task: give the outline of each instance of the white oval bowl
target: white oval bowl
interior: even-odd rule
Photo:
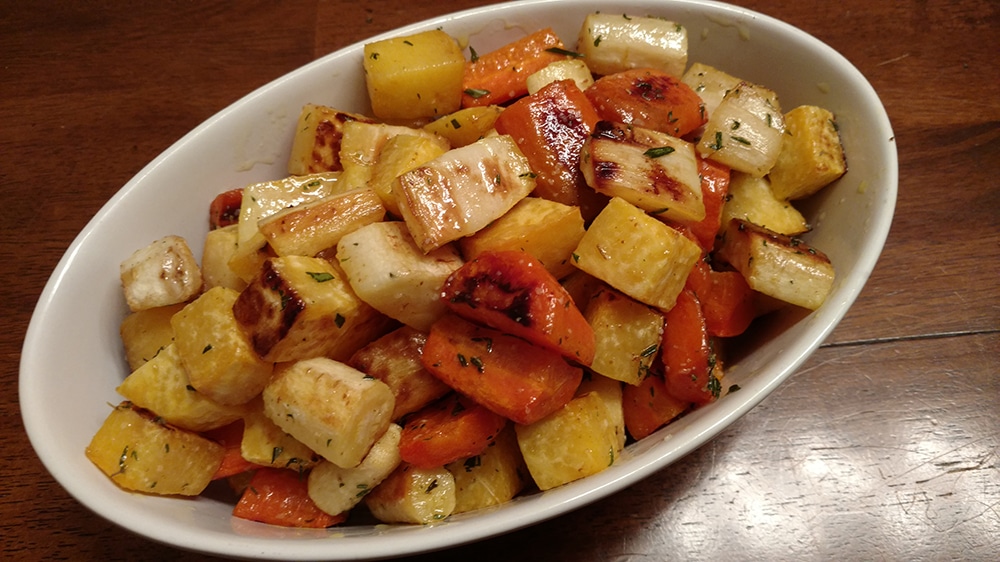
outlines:
[[[628,448],[623,461],[598,474],[543,493],[523,497],[495,509],[456,516],[432,526],[371,526],[318,530],[285,529],[233,518],[229,504],[206,498],[184,499],[127,493],[118,488],[83,456],[85,447],[110,410],[107,404],[121,401],[114,389],[127,374],[117,328],[126,311],[118,277],[119,263],[139,247],[170,233],[185,236],[197,249],[207,232],[206,209],[211,197],[226,189],[282,176],[296,118],[302,105],[311,102],[368,113],[361,63],[363,43],[354,44],[307,65],[247,95],[186,135],[137,174],[98,212],[70,246],[45,286],[31,321],[22,352],[19,383],[20,403],[25,428],[40,459],[59,483],[82,504],[112,522],[144,537],[180,548],[229,557],[301,560],[354,560],[398,556],[444,548],[497,535],[563,514],[620,490],[665,467],[700,446],[761,401],[808,357],[832,331],[861,291],[880,254],[892,220],[897,191],[897,158],[891,125],[877,95],[859,71],[834,50],[804,32],[765,15],[721,3],[692,0],[527,0],[460,12],[407,26],[371,40],[440,28],[485,52],[537,28],[551,25],[571,48],[586,14],[596,11],[661,16],[684,24],[689,31],[689,62],[701,61],[777,91],[784,110],[806,103],[823,106],[836,113],[850,168],[845,176],[808,202],[805,211],[814,229],[806,238],[829,255],[839,276],[827,302],[814,313],[777,316],[758,328],[753,349],[728,366],[724,387],[738,382],[741,390],[685,417]]]

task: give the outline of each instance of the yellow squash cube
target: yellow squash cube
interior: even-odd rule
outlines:
[[[367,87],[374,115],[383,120],[411,120],[438,117],[455,111],[460,108],[463,76],[466,60],[456,40],[440,29],[436,29],[407,36],[388,39],[365,45],[363,62]]]

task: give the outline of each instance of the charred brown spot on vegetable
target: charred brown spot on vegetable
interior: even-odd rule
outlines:
[[[484,306],[502,313],[515,322],[526,327],[531,327],[534,323],[530,313],[530,306],[531,296],[526,288],[513,286],[501,279],[488,273],[465,279],[463,288],[451,298],[451,302],[458,304],[465,304],[473,308]]]

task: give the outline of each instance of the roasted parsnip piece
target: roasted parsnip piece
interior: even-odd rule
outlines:
[[[185,240],[180,236],[168,235],[138,250],[121,263],[120,275],[126,301],[130,309],[134,311],[182,303],[201,292],[203,282],[199,265]]]
[[[784,129],[784,119],[777,96],[773,91],[755,84],[742,82],[733,89],[728,91],[714,112],[710,115],[697,149],[702,156],[729,166],[734,170],[743,172],[759,177],[767,174],[775,163],[782,148]]]
[[[688,42],[687,30],[680,24],[659,18],[607,13],[593,13],[584,20],[578,39],[578,50],[591,71],[598,75],[607,75],[632,68],[646,67],[659,69],[680,78],[687,66]]]

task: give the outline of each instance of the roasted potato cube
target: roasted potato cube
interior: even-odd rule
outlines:
[[[335,247],[341,237],[365,225],[381,221],[387,212],[378,194],[372,189],[360,188],[343,193],[332,195],[289,208],[263,219],[258,223],[261,233],[278,256],[298,255],[303,256],[314,256],[326,249]]]
[[[513,426],[509,423],[481,454],[451,463],[445,466],[454,477],[456,489],[456,503],[453,513],[460,513],[493,506],[507,502],[525,488],[527,471],[517,441]]]
[[[354,354],[348,363],[353,367],[380,380],[389,386],[395,398],[395,406],[391,419],[398,420],[405,415],[419,410],[450,391],[450,387],[426,370],[421,362],[421,353],[428,334],[408,326],[404,326],[372,342]]]
[[[725,232],[722,241],[716,252],[716,257],[741,272],[752,289],[774,298],[809,309],[816,309],[823,303],[831,290],[835,276],[833,267],[828,257],[799,239],[782,235],[742,220],[732,220]]]
[[[771,184],[766,177],[757,177],[739,172],[732,172],[728,194],[722,210],[720,230],[724,230],[731,219],[742,219],[776,232],[790,236],[800,234],[809,230],[809,226],[805,218],[789,201],[777,198],[773,192]]]
[[[248,461],[255,464],[277,468],[286,468],[304,472],[318,464],[323,459],[308,447],[287,433],[268,418],[264,411],[263,400],[259,397],[248,406],[248,411],[244,418],[244,429],[241,444],[241,456]]]
[[[459,109],[461,103],[462,81],[466,60],[456,40],[440,29],[436,29],[407,36],[390,38],[365,45],[363,62],[367,88],[374,115],[384,120],[413,120],[441,116]]]
[[[838,178],[846,172],[846,161],[833,113],[817,106],[798,106],[785,114],[786,133],[778,159],[770,171],[769,176],[775,196],[781,199],[797,199],[809,196]]]
[[[246,403],[262,391],[272,373],[272,364],[263,361],[254,351],[245,335],[238,325],[232,310],[239,294],[236,290],[215,286],[172,317],[171,322],[175,336],[175,347],[189,376],[190,384],[201,393],[218,403],[235,405]]]
[[[211,230],[207,233],[203,249],[201,267],[205,291],[217,286],[226,287],[238,291],[242,290],[247,284],[245,280],[234,272],[229,263],[235,255],[238,247],[238,225],[232,224],[228,226]]]
[[[325,459],[344,468],[357,467],[374,443],[388,428],[394,406],[394,396],[387,385],[343,363],[325,358],[315,358],[278,366],[271,380],[263,392],[264,412],[270,420]]]
[[[486,251],[522,250],[537,258],[553,276],[558,279],[566,276],[576,270],[571,262],[573,252],[585,232],[584,221],[579,208],[536,197],[528,197],[518,202],[510,211],[486,227],[471,236],[458,240],[465,260],[471,260]]]
[[[403,462],[392,474],[364,498],[364,502],[375,518],[384,523],[430,524],[445,519],[454,512],[456,501],[456,490],[454,476],[444,467],[432,469],[421,469]]]
[[[425,253],[419,249],[402,222],[392,221],[371,224],[343,237],[338,245],[337,257],[352,288],[361,299],[384,314],[419,330],[427,331],[432,323],[446,311],[440,297],[442,285],[449,275],[464,263],[453,245],[444,245]]]
[[[577,47],[590,70],[596,75],[607,75],[633,68],[654,68],[680,78],[687,66],[688,46],[687,30],[681,25],[661,18],[597,12],[587,16],[580,30]]]
[[[301,111],[296,128],[287,169],[289,174],[297,176],[332,171],[341,171],[340,152],[343,124],[350,121],[374,122],[367,117],[359,114],[340,111],[329,107],[313,104],[305,104]]]
[[[532,425],[515,425],[518,444],[530,473],[537,486],[544,491],[602,471],[613,464],[620,452],[618,430],[602,397],[598,393],[591,392],[576,397],[562,408]]]
[[[123,402],[112,410],[86,449],[86,456],[103,472],[124,489],[153,494],[194,496],[200,494],[208,485],[221,464],[224,452],[222,446],[199,435],[163,423],[152,413],[138,408],[127,402]]]
[[[630,125],[602,121],[597,124],[594,134],[584,143],[581,155],[581,169],[588,185],[610,197],[619,197],[648,212],[667,219],[683,222],[699,222],[706,216],[696,155],[693,144],[665,133]]]
[[[727,93],[705,125],[703,135],[697,145],[698,152],[704,157],[726,165],[737,171],[744,172],[758,177],[766,175],[774,165],[782,149],[784,129],[784,119],[777,96],[773,91],[751,83],[742,82]]]
[[[203,282],[199,265],[185,240],[181,236],[170,235],[153,242],[138,250],[120,264],[120,275],[126,301],[130,309],[134,311],[183,303],[201,292]]]
[[[519,201],[530,194],[535,188],[535,180],[526,158],[509,135],[488,136],[472,144],[451,150],[441,156],[398,177],[393,189],[401,213],[418,247],[426,253],[447,243],[472,234],[483,228],[507,212]]]
[[[399,207],[394,195],[392,187],[396,177],[445,153],[449,146],[440,139],[408,134],[401,134],[389,138],[382,147],[372,168],[369,185],[378,194],[387,210],[396,216],[400,216]]]
[[[245,412],[243,407],[217,403],[193,387],[175,346],[172,342],[154,357],[127,377],[117,388],[117,392],[137,406],[153,411],[169,424],[192,431],[204,431],[224,426],[241,418]]]
[[[171,317],[185,306],[182,302],[174,305],[152,308],[130,313],[123,320],[120,326],[120,333],[130,370],[134,371],[151,359],[173,341],[173,330],[170,323]]]
[[[585,317],[594,330],[596,348],[594,361],[590,366],[591,370],[615,380],[636,386],[646,376],[656,356],[663,333],[663,314],[613,289],[605,289],[597,293],[589,302],[585,311]]]
[[[393,472],[401,462],[399,448],[401,427],[391,423],[385,433],[375,443],[359,465],[351,468],[344,468],[330,462],[324,461],[310,471],[308,478],[308,495],[319,508],[328,513],[334,515],[346,512],[362,501],[364,497]]]
[[[623,403],[625,386],[619,381],[594,373],[589,373],[580,384],[576,394],[580,396],[590,393],[594,393],[601,397],[607,410],[609,418],[615,429],[617,440],[617,448],[619,452],[623,450],[626,442],[626,430]]]
[[[620,198],[613,198],[590,226],[574,252],[574,265],[642,303],[664,310],[672,308],[692,268],[701,255],[699,246],[679,232]]]
[[[235,318],[250,339],[254,349],[266,362],[283,362],[322,356],[345,359],[381,332],[384,325],[378,312],[358,298],[350,287],[343,272],[332,263],[322,259],[300,256],[286,256],[266,260],[258,276],[238,297],[233,307]]]

